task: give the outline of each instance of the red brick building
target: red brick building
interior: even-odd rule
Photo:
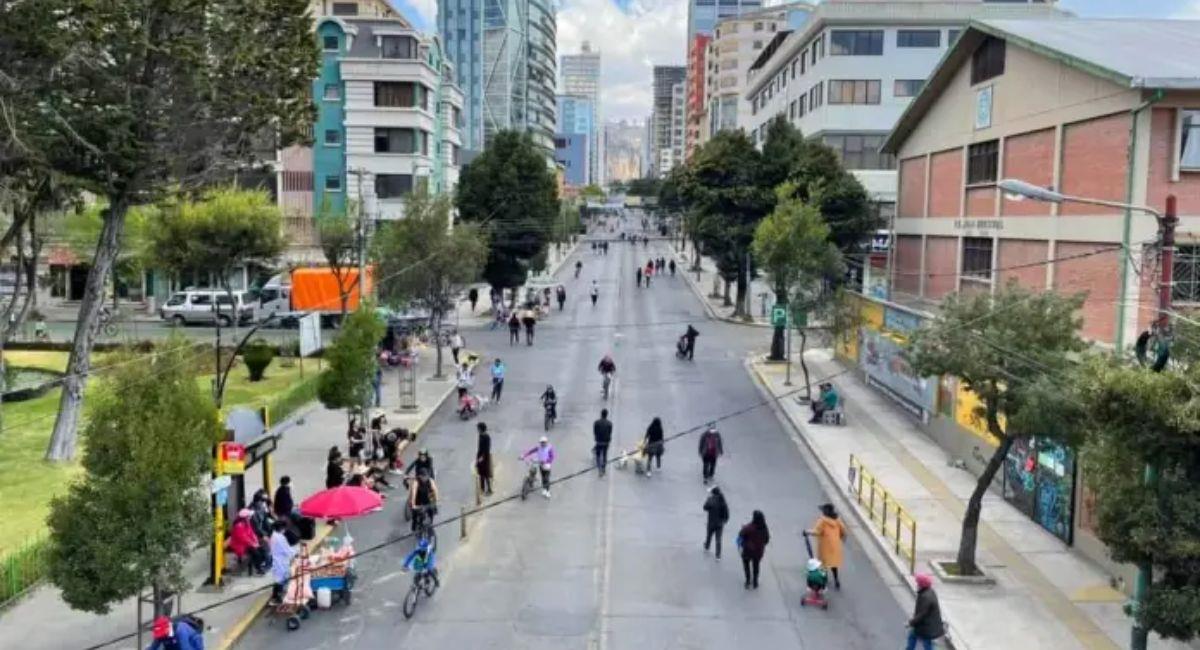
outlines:
[[[690,158],[693,151],[701,142],[701,132],[707,118],[707,109],[705,101],[706,73],[706,60],[708,45],[713,37],[705,34],[694,34],[689,43],[686,84],[684,159]]]
[[[1177,195],[1181,220],[1174,300],[1181,305],[1200,305],[1200,64],[1200,21],[1068,20],[990,20],[971,23],[900,119],[884,148],[897,156],[899,173],[890,291],[894,301],[933,303],[955,291],[991,291],[1011,279],[1031,288],[1088,293],[1083,311],[1085,337],[1103,344],[1130,344],[1155,315],[1156,220],[1142,212],[1071,203],[1055,204],[1013,199],[996,190],[999,179],[1018,179],[1070,195],[1149,206],[1162,211],[1167,194]]]

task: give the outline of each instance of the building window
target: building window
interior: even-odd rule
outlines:
[[[381,47],[381,57],[389,59],[413,59],[417,58],[417,44],[414,38],[407,36],[382,36],[380,41]]]
[[[830,80],[829,104],[879,104],[881,83],[879,80]]]
[[[796,103],[798,103],[794,100],[789,103],[789,112],[788,116],[789,120],[795,119],[796,115]]]
[[[323,37],[323,49],[327,51],[339,51],[339,38],[336,36],[328,35]]]
[[[800,72],[803,76],[806,72],[807,65],[807,59],[808,51],[802,51],[799,58],[800,66]]]
[[[413,176],[410,174],[377,174],[375,181],[376,196],[379,200],[387,199],[400,198],[410,193],[413,189]]]
[[[374,105],[378,107],[401,107],[408,108],[417,107],[424,104],[420,100],[419,85],[409,82],[382,82],[376,81],[374,85]]]
[[[883,55],[883,30],[831,30],[831,37],[832,55]]]
[[[336,84],[325,84],[323,95],[324,100],[333,101],[340,100],[340,85]]]
[[[358,4],[353,2],[334,2],[332,6],[332,14],[335,16],[354,16],[358,15]]]
[[[989,36],[975,51],[972,58],[971,79],[971,84],[976,85],[1003,74],[1005,63],[1005,40]]]
[[[815,46],[811,48],[811,55],[810,66],[815,66],[818,56],[817,52],[817,48]]]
[[[993,183],[997,180],[998,166],[998,140],[987,141],[970,145],[968,149],[968,160],[967,181],[968,185],[974,184]]]
[[[324,187],[326,192],[342,192],[342,181],[341,176],[325,176]]]
[[[961,29],[948,29],[947,44],[952,46],[957,40],[961,33]]]
[[[756,41],[758,40],[754,41],[752,45],[753,49],[757,50],[762,48],[762,41]]]
[[[790,66],[791,70],[790,71],[791,76],[793,80],[796,78],[797,60],[793,59]]]
[[[326,146],[339,146],[341,143],[341,132],[337,129],[328,129],[324,131],[324,137],[323,141]]]
[[[925,82],[923,79],[898,79],[894,81],[894,96],[898,98],[915,96],[919,93]]]
[[[1181,170],[1200,171],[1200,110],[1182,110],[1180,118],[1180,155],[1179,166]]]
[[[888,170],[896,168],[894,156],[880,152],[886,136],[882,134],[848,134],[824,135],[823,142],[837,153],[846,169],[871,170]]]
[[[908,30],[902,29],[897,31],[897,48],[936,48],[941,46],[940,42],[941,34],[940,30]]]
[[[416,153],[416,142],[417,138],[415,129],[399,128],[374,128],[374,152],[379,153],[408,154]]]
[[[967,237],[963,239],[962,264],[961,274],[963,278],[975,279],[989,281],[992,277],[993,238],[979,238]]]
[[[1200,304],[1200,245],[1177,246],[1173,264],[1173,279],[1172,298],[1175,303]]]

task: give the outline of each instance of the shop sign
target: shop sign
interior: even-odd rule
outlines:
[[[900,334],[907,334],[918,329],[921,325],[923,319],[918,315],[892,307],[886,307],[884,314],[884,327],[886,330]]]
[[[232,442],[222,442],[218,445],[217,462],[217,473],[222,474],[239,475],[245,473],[246,459],[246,448],[243,444]]]

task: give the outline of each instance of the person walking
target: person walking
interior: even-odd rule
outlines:
[[[651,277],[654,271],[653,260],[647,262],[647,264],[644,272],[646,287],[649,288],[651,283]]]
[[[515,310],[510,315],[508,321],[508,325],[510,333],[510,346],[513,345],[519,344],[520,340],[520,332],[521,322]]]
[[[594,458],[596,467],[600,477],[604,477],[606,473],[608,449],[611,442],[612,434],[612,424],[608,417],[609,413],[607,409],[601,409],[600,418],[595,421],[593,425],[594,449]]]
[[[456,387],[459,400],[460,400],[469,393],[474,383],[474,377],[473,372],[470,366],[467,362],[462,362],[456,377]]]
[[[465,345],[464,339],[456,329],[450,340],[450,344],[453,360],[456,365],[460,363],[459,357],[459,353]]]
[[[592,305],[595,306],[597,302],[599,291],[597,282],[594,278],[590,290],[590,297]]]
[[[534,311],[531,309],[526,309],[523,314],[521,319],[525,329],[526,341],[528,346],[533,346],[534,330],[536,323],[536,317]]]
[[[468,291],[468,300],[470,304],[472,315],[476,310],[476,308],[479,297],[479,293],[477,288],[473,287]]]
[[[668,268],[671,276],[674,277],[676,273],[676,263],[674,259],[673,259],[668,262]]]
[[[757,589],[760,571],[760,565],[770,538],[769,530],[763,513],[759,510],[754,510],[751,521],[742,527],[738,535],[737,542],[740,549],[745,580],[744,589]]]
[[[643,272],[641,267],[638,266],[635,273],[636,283],[637,287],[641,287],[642,276]]]
[[[565,286],[559,285],[556,291],[556,297],[560,312],[562,311],[567,297],[566,292]]]
[[[664,432],[660,417],[654,417],[647,429],[643,441],[645,452],[647,456],[647,476],[651,476],[651,467],[652,461],[657,468],[661,470],[661,460],[665,446],[664,441]]]
[[[506,371],[506,367],[503,363],[500,358],[496,358],[491,368],[492,382],[491,400],[498,404],[501,398]]]
[[[945,635],[945,629],[936,592],[932,588],[933,581],[930,575],[922,573],[915,576],[915,582],[918,590],[913,615],[908,622],[909,631],[905,650],[914,650],[919,642],[924,650],[932,650],[934,640]]]
[[[846,536],[846,528],[832,504],[827,503],[820,506],[821,514],[809,533],[817,539],[817,557],[833,576],[835,588],[840,589],[840,583],[839,570],[843,562],[843,542]]]
[[[276,519],[285,519],[291,517],[295,508],[294,500],[291,491],[291,481],[290,476],[285,475],[280,478],[280,483],[274,494],[272,505]]]
[[[704,548],[705,553],[709,550],[711,542],[715,539],[715,557],[719,560],[721,556],[723,529],[730,517],[728,504],[721,490],[716,486],[712,486],[709,490],[709,494],[703,506],[707,518]]]
[[[705,485],[711,482],[714,476],[718,457],[723,455],[723,446],[722,439],[714,424],[710,424],[708,428],[699,438],[698,451],[702,461],[702,478]]]
[[[478,421],[477,426],[478,436],[475,469],[479,479],[480,489],[483,495],[492,495],[492,470],[491,447],[491,438],[486,423]]]
[[[699,332],[693,326],[689,324],[684,336],[686,345],[685,348],[685,353],[688,359],[692,360],[694,356],[695,342],[696,338],[699,336]]]

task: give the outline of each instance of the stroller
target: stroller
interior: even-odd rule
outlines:
[[[806,578],[807,590],[801,600],[801,607],[812,605],[827,610],[829,605],[828,600],[823,596],[828,583],[828,573],[822,565],[821,561],[813,557],[812,548],[809,538],[809,533],[805,530],[804,537],[805,544],[809,555]]]
[[[677,340],[676,351],[676,357],[680,359],[686,358],[687,354],[687,336],[682,336]]]

